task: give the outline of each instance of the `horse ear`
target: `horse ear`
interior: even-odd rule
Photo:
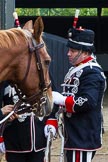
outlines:
[[[42,17],[38,17],[35,21],[34,26],[34,37],[39,44],[41,37],[41,36],[44,29],[44,25],[43,22]]]
[[[25,29],[29,30],[33,29],[33,22],[34,21],[30,20],[28,22],[27,21],[23,27],[23,29]]]

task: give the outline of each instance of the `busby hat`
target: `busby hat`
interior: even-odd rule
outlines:
[[[91,53],[95,51],[94,42],[94,38],[95,34],[94,31],[86,29],[78,28],[71,28],[70,30],[69,28],[68,34],[68,38],[67,47],[79,50],[86,51],[90,52]]]

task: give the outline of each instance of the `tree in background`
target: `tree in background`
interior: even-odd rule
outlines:
[[[76,9],[74,8],[17,8],[16,10],[19,16],[74,16],[75,12]],[[80,11],[80,16],[97,16],[97,8],[81,8]],[[108,16],[108,8],[103,8],[101,14],[103,16]]]

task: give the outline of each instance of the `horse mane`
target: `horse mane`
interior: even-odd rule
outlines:
[[[4,47],[7,48],[11,47],[15,45],[19,44],[20,40],[21,41],[24,43],[26,43],[27,37],[23,31],[23,30],[15,28],[11,28],[13,29],[4,30],[0,30],[0,48]],[[19,39],[20,38],[22,39]]]

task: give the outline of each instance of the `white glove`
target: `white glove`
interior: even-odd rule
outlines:
[[[56,134],[56,128],[52,125],[47,125],[44,127],[44,131],[45,137],[48,137],[49,133],[51,132],[53,136],[53,138]]]
[[[54,102],[55,104],[65,106],[65,104],[66,96],[64,96],[58,92],[52,91],[53,100],[53,104]]]
[[[3,137],[0,137],[0,153],[5,153],[5,149],[6,151],[5,146],[3,139]]]

